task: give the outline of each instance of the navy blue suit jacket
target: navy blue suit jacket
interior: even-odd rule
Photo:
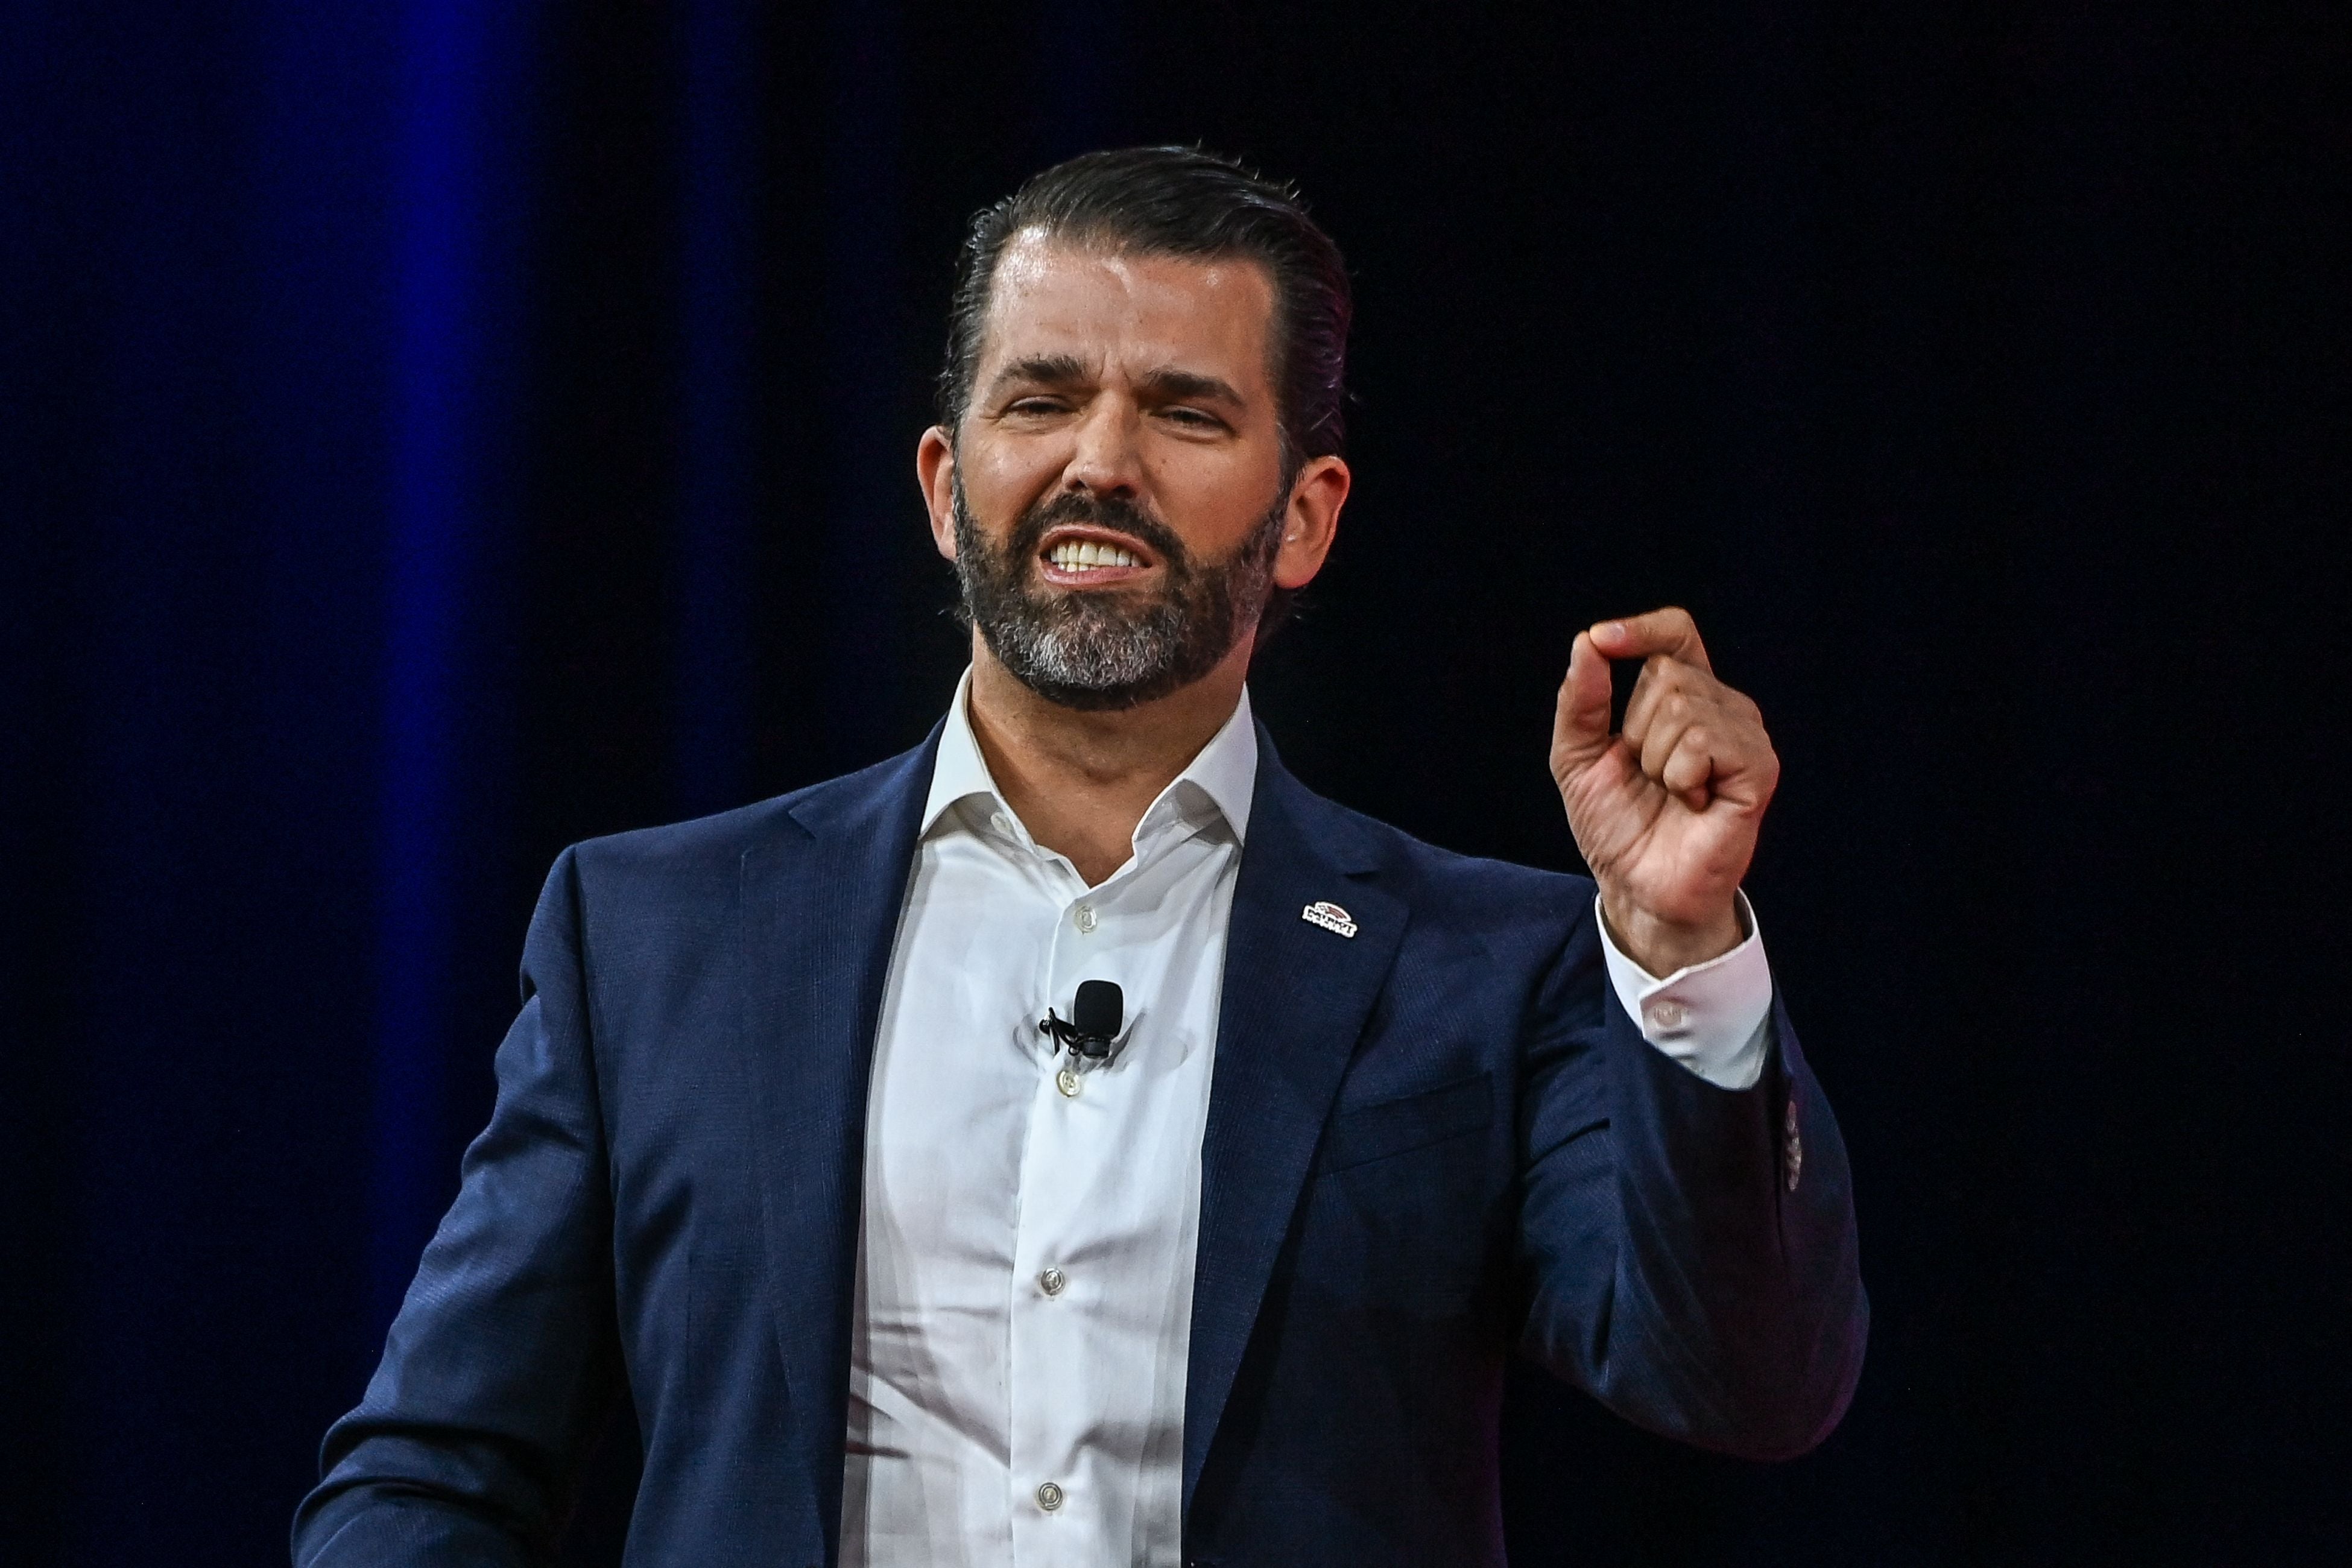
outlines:
[[[1588,880],[1441,852],[1312,795],[1283,770],[1266,739],[1234,902],[1205,1143],[1184,1439],[1185,1557],[1209,1564],[1500,1563],[1496,1423],[1507,1357],[1518,1350],[1647,1428],[1758,1458],[1801,1453],[1834,1425],[1859,1374],[1866,1325],[1843,1148],[1784,1014],[1762,1082],[1738,1093],[1706,1084],[1643,1041],[1607,983]],[[850,1324],[869,1059],[938,734],[927,745],[866,771],[719,817],[580,844],[556,863],[526,941],[522,1012],[497,1054],[498,1099],[359,1407],[334,1426],[293,1533],[298,1563],[529,1563],[551,1557],[583,1453],[616,1398],[632,1399],[646,1445],[628,1557],[642,1564],[829,1564],[837,1552]],[[1318,900],[1343,905],[1360,928],[1347,938],[1300,918]],[[1786,1180],[1790,1107],[1803,1158],[1795,1187]]]

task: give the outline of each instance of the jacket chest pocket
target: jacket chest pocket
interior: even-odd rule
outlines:
[[[1406,1153],[1488,1128],[1494,1113],[1491,1074],[1484,1073],[1394,1099],[1344,1110],[1335,1116],[1327,1131],[1315,1168],[1318,1175]]]

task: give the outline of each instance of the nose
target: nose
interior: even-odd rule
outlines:
[[[1095,398],[1075,431],[1075,443],[1061,485],[1066,492],[1085,491],[1099,497],[1135,500],[1141,492],[1143,475],[1139,442],[1139,413],[1129,398],[1107,395]]]

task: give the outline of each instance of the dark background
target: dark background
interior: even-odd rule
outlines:
[[[1724,675],[1762,702],[1786,772],[1750,884],[1782,983],[1852,1145],[1875,1333],[1853,1411],[1817,1455],[1769,1469],[1671,1449],[1532,1377],[1514,1394],[1507,1476],[1517,1561],[1530,1563],[2343,1562],[2347,1516],[2342,677],[2352,33],[2336,8],[2060,5],[1181,5],[228,4],[18,1],[0,22],[0,1557],[14,1564],[270,1562],[330,1419],[352,1403],[488,1100],[524,921],[545,866],[565,842],[773,794],[911,744],[942,709],[961,657],[910,475],[961,220],[1048,160],[1098,143],[1198,138],[1299,182],[1359,278],[1353,500],[1335,562],[1254,683],[1286,761],[1316,786],[1446,846],[1560,867],[1575,858],[1542,763],[1550,694],[1578,625],[1668,601],[1694,608]],[[628,1481],[623,1430],[572,1532],[580,1562],[610,1560]]]

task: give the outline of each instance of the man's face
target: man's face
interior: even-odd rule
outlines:
[[[1082,709],[1124,708],[1166,695],[1246,652],[1270,584],[1303,583],[1319,564],[1332,521],[1299,506],[1286,478],[1267,352],[1275,296],[1266,271],[1255,262],[1116,255],[1031,235],[1015,237],[997,268],[968,412],[951,445],[940,430],[927,435],[921,468],[942,552],[955,561],[967,607],[990,650],[1021,681],[1054,702]],[[1328,458],[1315,464],[1318,496],[1333,489],[1325,469],[1344,467]],[[1316,535],[1307,552],[1289,535]]]

